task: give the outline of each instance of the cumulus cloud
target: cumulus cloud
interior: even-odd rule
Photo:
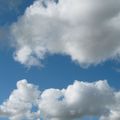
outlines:
[[[3,105],[0,106],[0,115],[4,117],[8,117],[11,120],[21,120],[25,119],[32,120],[36,119],[37,120],[38,117],[40,113],[39,112],[39,111],[36,112],[32,111],[33,106],[37,106],[37,101],[39,98],[40,92],[36,86],[28,83],[27,82],[26,80],[22,80],[17,82],[17,89],[13,90],[13,91],[7,101],[3,102]]]
[[[119,113],[120,115],[120,91],[116,91],[108,85],[107,81],[103,80],[105,81],[100,80],[96,82],[91,83],[79,81],[75,81],[72,85],[70,85],[66,88],[59,90],[61,89],[52,89],[54,88],[47,89],[43,91],[40,91],[37,86],[27,82],[27,80],[22,80],[17,82],[17,89],[13,90],[13,91],[7,101],[3,102],[3,103],[0,107],[0,116],[3,117],[7,117],[11,120],[25,120],[23,119],[30,120],[73,120],[82,118],[86,116],[93,117],[97,117],[101,120],[119,120],[120,118]],[[36,109],[37,110],[33,110],[35,105]]]
[[[120,51],[120,26],[120,0],[105,0],[107,1],[101,0],[58,0],[37,0],[31,6],[27,8],[23,16],[15,23],[11,26],[12,42],[13,45],[16,49],[14,56],[15,60],[19,61],[21,63],[29,66],[41,64],[41,60],[43,60],[47,54],[51,55],[58,54],[66,55],[70,56],[73,61],[75,61],[81,65],[97,64],[108,59],[115,59],[119,57]]]

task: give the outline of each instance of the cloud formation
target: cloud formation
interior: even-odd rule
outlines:
[[[27,8],[23,16],[15,23],[11,26],[12,42],[13,45],[16,49],[14,56],[15,60],[21,63],[29,66],[33,65],[37,65],[41,64],[41,60],[44,59],[47,54],[53,55],[58,54],[66,55],[70,56],[73,61],[75,61],[81,65],[86,65],[97,64],[108,59],[115,59],[119,57],[120,51],[120,26],[120,0],[105,0],[107,1],[101,0],[43,0],[37,0],[31,6]]]
[[[74,120],[78,118],[82,118],[86,116],[93,117],[97,117],[101,120],[119,120],[120,118],[119,113],[120,115],[120,91],[116,91],[111,88],[106,81],[99,80],[99,81],[91,83],[79,81],[76,81],[71,85],[64,89],[52,89],[54,88],[47,89],[43,91],[40,91],[37,86],[27,82],[27,80],[22,80],[17,82],[17,89],[13,90],[13,91],[7,101],[3,102],[3,103],[0,107],[0,116],[3,117],[7,117],[11,120],[25,120],[23,119],[30,120],[41,120],[39,119],[46,120]],[[34,107],[36,107],[35,111]]]
[[[9,97],[7,101],[3,102],[3,105],[0,106],[0,115],[4,117],[8,117],[11,120],[25,120],[23,119],[30,120],[35,120],[35,119],[37,120],[37,118],[39,115],[39,111],[35,112],[32,112],[32,110],[33,106],[37,106],[37,104],[36,104],[38,99],[40,95],[40,92],[36,86],[28,83],[27,82],[26,80],[22,80],[17,82],[17,89],[13,90],[13,91]]]

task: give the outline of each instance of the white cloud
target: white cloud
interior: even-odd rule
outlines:
[[[84,116],[101,116],[102,114],[106,114],[106,112],[109,112],[109,106],[114,103],[114,93],[113,93],[111,88],[109,88],[108,83],[107,85],[106,81],[99,81],[95,83],[87,83],[76,81],[73,85],[69,85],[67,88],[62,90],[50,89],[44,91],[41,96],[41,101],[39,105],[39,106],[41,110],[41,114],[44,114],[47,118],[44,119],[53,120],[72,120],[76,118],[80,118]]]
[[[4,104],[0,106],[0,114],[1,116],[5,116],[9,118],[11,120],[20,120],[27,119],[31,120],[36,119],[41,115],[39,115],[39,111],[37,112],[32,112],[32,110],[33,106],[37,106],[37,101],[39,98],[40,92],[36,86],[28,83],[27,82],[26,80],[22,80],[17,82],[17,89],[13,90],[13,91],[10,96],[8,100],[2,103]]]
[[[31,6],[27,8],[23,16],[15,23],[11,27],[11,33],[13,37],[13,43],[16,50],[15,55],[15,59],[23,64],[30,66],[33,65],[38,65],[43,58],[48,54],[52,55],[57,54],[61,54],[70,56],[73,61],[77,61],[80,65],[84,65],[97,64],[110,58],[115,59],[119,56],[120,52],[120,26],[120,0],[105,0],[107,1],[101,0],[59,0],[59,3],[57,4],[52,0],[48,0],[43,4],[43,0],[37,0]],[[25,48],[29,49],[29,53],[25,50]]]
[[[84,117],[88,116],[91,117],[97,117],[101,120],[119,120],[120,118],[119,114],[120,112],[120,91],[116,91],[110,87],[106,81],[99,80],[99,81],[91,83],[85,82],[76,81],[71,85],[70,85],[65,89],[59,90],[61,89],[52,89],[54,88],[43,90],[45,91],[41,92],[40,91],[37,86],[29,83],[25,80],[22,80],[17,82],[17,89],[13,90],[13,91],[7,101],[3,102],[3,103],[0,107],[0,116],[3,117],[7,117],[11,120],[25,120],[23,119],[30,120],[40,120],[41,118],[44,120],[73,120]],[[37,110],[33,111],[34,106],[36,106]]]

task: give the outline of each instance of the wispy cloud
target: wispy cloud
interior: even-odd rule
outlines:
[[[11,120],[21,120],[25,119],[30,120],[35,120],[33,119],[40,120],[40,117],[41,118],[45,120],[73,120],[87,116],[99,117],[100,120],[119,120],[120,118],[119,113],[120,115],[120,91],[116,91],[108,85],[107,81],[103,81],[101,80],[92,83],[76,81],[71,85],[70,85],[66,88],[61,90],[52,88],[42,91],[41,92],[37,86],[27,82],[26,80],[22,80],[17,82],[17,89],[13,90],[7,101],[3,102],[3,103],[0,107],[0,116],[4,117],[8,117]],[[33,110],[34,106],[38,109],[35,111],[31,111]]]

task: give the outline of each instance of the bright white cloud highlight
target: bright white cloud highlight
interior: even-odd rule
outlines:
[[[13,39],[13,44],[16,49],[14,57],[18,61],[23,64],[28,65],[28,66],[41,64],[41,60],[48,54],[52,55],[57,54],[61,54],[70,56],[72,60],[77,62],[81,65],[97,64],[108,59],[113,58],[119,57],[120,51],[120,23],[120,0],[59,0],[58,5],[54,1],[56,0],[45,0],[45,3],[41,0],[37,0],[31,6],[27,8],[23,16],[15,23],[11,27],[11,32]]]
[[[119,120],[120,118],[120,91],[116,91],[111,88],[106,81],[99,80],[99,81],[91,83],[85,82],[76,81],[71,85],[64,89],[52,89],[54,88],[44,90],[43,92],[40,91],[37,86],[29,83],[25,80],[22,80],[17,82],[17,89],[13,90],[7,101],[3,102],[3,103],[0,107],[0,116],[3,117],[7,117],[11,120],[40,120],[42,117],[42,120],[74,120],[78,118],[81,119],[86,116],[100,117],[98,118],[101,120]],[[36,107],[36,110],[34,110],[34,107]]]

